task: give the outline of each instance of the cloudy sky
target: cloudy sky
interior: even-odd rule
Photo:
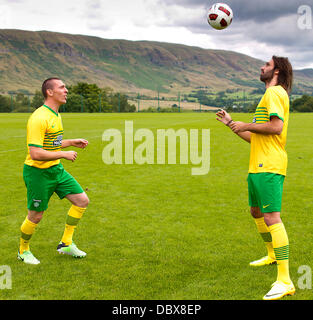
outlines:
[[[295,68],[313,68],[313,0],[229,0],[221,1],[230,5],[234,13],[234,20],[230,27],[224,30],[218,31],[210,27],[206,20],[208,8],[217,1],[204,0],[55,0],[51,1],[39,0],[0,0],[0,29],[46,30],[76,34],[91,35],[111,39],[144,40],[178,43],[210,49],[222,49],[240,52],[266,61],[274,54],[289,57]]]

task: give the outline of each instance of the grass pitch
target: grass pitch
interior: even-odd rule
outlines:
[[[70,205],[66,199],[61,201],[54,195],[31,241],[31,250],[42,263],[37,266],[25,265],[16,259],[20,233],[19,228],[26,215],[26,190],[22,177],[23,164],[26,154],[26,125],[29,114],[0,114],[1,195],[0,236],[1,250],[0,265],[10,266],[12,273],[12,290],[0,290],[0,299],[100,299],[104,300],[127,299],[149,300],[154,299],[236,300],[261,299],[276,279],[276,266],[249,268],[249,262],[265,255],[265,247],[249,212],[246,180],[249,157],[249,146],[216,120],[214,114],[63,114],[64,138],[87,138],[90,143],[86,150],[78,150],[78,159],[73,163],[62,160],[63,165],[80,183],[86,190],[91,202],[74,235],[74,239],[79,248],[87,252],[87,258],[80,260],[57,254],[56,247],[63,233],[66,215]],[[313,189],[312,152],[313,114],[291,114],[289,125],[287,148],[289,159],[288,172],[284,187],[282,218],[288,232],[290,243],[290,272],[297,289],[296,295],[284,299],[312,299],[312,289],[300,289],[298,268],[303,265],[313,268],[312,247],[312,199]],[[114,128],[123,131],[125,120],[134,120],[134,129],[147,128],[154,132],[158,129],[211,129],[211,164],[209,174],[202,176],[191,176],[191,165],[105,165],[102,160],[102,151],[106,144],[101,138],[105,129]],[[252,114],[233,114],[233,120],[252,121]]]

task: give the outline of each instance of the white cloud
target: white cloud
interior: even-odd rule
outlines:
[[[12,23],[12,13],[11,8],[7,5],[1,5],[0,3],[0,28],[10,28]]]

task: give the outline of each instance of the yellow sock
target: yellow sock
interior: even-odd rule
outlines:
[[[66,245],[70,245],[72,243],[72,239],[74,231],[78,223],[86,209],[87,208],[81,208],[74,205],[72,205],[68,213],[67,220],[66,218],[66,223],[64,233],[61,241]]]
[[[272,237],[268,226],[266,224],[264,220],[264,217],[260,218],[256,218],[254,219],[257,227],[257,229],[261,236],[266,246],[268,252],[268,256],[272,258],[273,259],[275,259],[275,255],[272,241]]]
[[[277,278],[278,281],[281,281],[289,285],[291,281],[289,273],[289,243],[287,234],[283,223],[280,223],[269,226],[272,237],[274,250],[277,262],[278,273]]]
[[[26,217],[21,227],[21,233],[19,250],[20,254],[23,254],[24,251],[29,251],[29,243],[32,236],[34,232],[37,225],[29,220],[28,221],[28,217]]]
[[[66,245],[70,245],[72,243],[72,239],[74,231],[76,227],[77,226],[72,226],[67,224],[66,223],[65,228],[62,239],[61,241]]]

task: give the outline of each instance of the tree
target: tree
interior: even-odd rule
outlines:
[[[14,103],[14,112],[30,112],[34,111],[34,109],[30,104],[30,100],[29,96],[25,96],[23,93],[19,93],[15,96]]]
[[[118,93],[113,93],[112,89],[107,87],[103,89],[99,88],[96,84],[91,84],[80,82],[75,85],[68,88],[69,90],[67,102],[63,109],[69,112],[132,112],[136,111],[136,107],[129,104],[126,95]]]
[[[81,112],[82,110],[83,97],[81,95],[73,93],[68,93],[67,97],[67,101],[65,105],[63,105],[60,109],[61,112]]]
[[[32,99],[31,104],[32,107],[36,109],[41,106],[42,106],[44,102],[44,98],[41,92],[37,90],[36,90],[35,94]]]
[[[116,93],[113,95],[111,95],[110,100],[109,100],[113,108],[113,111],[116,112],[133,112],[137,109],[136,108],[134,105],[130,105],[128,102],[127,98],[124,94]]]
[[[13,111],[11,109],[11,101],[10,97],[6,96],[0,95],[0,112],[9,112]]]
[[[300,112],[313,112],[313,98],[312,96],[304,95],[302,97],[294,100],[291,105],[291,109]]]

